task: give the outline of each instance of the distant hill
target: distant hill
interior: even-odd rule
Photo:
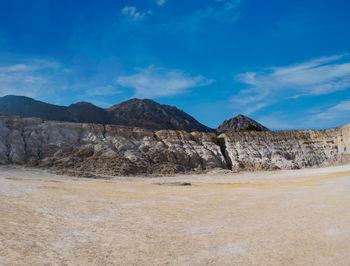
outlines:
[[[109,124],[132,126],[142,127],[157,130],[165,129],[182,130],[190,132],[194,131],[207,132],[215,132],[215,130],[209,128],[200,123],[194,118],[183,111],[178,109],[174,106],[162,105],[152,100],[146,99],[142,100],[138,99],[132,99],[113,106],[107,109],[100,108],[88,102],[81,102],[67,106],[69,107],[54,105],[39,101],[27,97],[21,96],[8,95],[0,98],[0,114],[11,115],[16,115],[24,117],[36,117],[48,120],[52,120],[73,122]]]
[[[73,122],[92,123],[103,123],[108,122],[108,114],[105,110],[94,105],[89,103],[81,103],[73,104],[68,107],[49,104],[44,102],[38,101],[28,97],[21,96],[7,95],[9,96],[0,97],[0,114],[12,115],[16,115],[24,117],[38,117],[47,120],[52,120]]]
[[[48,120],[70,121],[74,121],[70,113],[67,108],[67,107],[48,104],[40,101],[37,101],[31,98],[21,96],[7,95],[9,96],[0,97],[0,114],[12,115],[16,115],[24,117],[37,117]]]
[[[146,99],[142,100],[138,99],[132,99],[113,106],[107,110],[112,116],[112,123],[116,124],[141,127],[155,129],[165,129],[182,130],[190,132],[194,131],[207,132],[214,132],[214,130],[207,127],[200,123],[190,115],[179,109],[173,106],[166,105],[162,105],[152,100]]]
[[[87,123],[89,123],[110,124],[110,116],[108,112],[104,109],[87,102],[78,102],[80,103],[73,104],[71,105],[67,108],[73,119],[78,122]]]
[[[234,130],[248,130],[265,131],[269,131],[269,129],[252,119],[246,116],[240,114],[228,120],[226,120],[215,130],[219,133],[222,133]]]

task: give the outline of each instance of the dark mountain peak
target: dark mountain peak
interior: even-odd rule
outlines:
[[[2,97],[0,97],[0,98],[5,99],[28,99],[35,100],[31,98],[26,96],[14,95],[6,95]]]
[[[7,96],[0,97],[0,101],[3,102],[11,102],[15,103],[26,102],[41,102],[36,100],[35,100],[32,98],[25,96],[9,95],[5,95]]]
[[[95,107],[99,108],[93,104],[89,102],[78,102],[73,104],[72,104],[68,107]]]
[[[71,114],[72,118],[74,121],[86,123],[90,123],[107,124],[109,123],[109,115],[107,111],[105,109],[98,107],[91,103],[87,102],[79,102],[69,106],[67,109]]]
[[[69,107],[50,104],[43,102],[24,96],[19,96],[9,95],[0,98],[0,114],[12,115],[16,115],[26,117],[36,117],[48,120],[52,120],[73,122],[94,123],[103,123],[108,122],[108,116],[107,112],[103,109],[93,105],[94,104],[83,102],[79,103],[70,105]]]
[[[240,114],[228,120],[225,120],[217,129],[217,133],[221,133],[233,130],[249,130],[264,131],[268,131],[269,129],[252,119],[244,115]]]
[[[110,110],[114,110],[115,108],[119,108],[122,106],[128,106],[143,107],[160,106],[162,105],[158,103],[153,100],[149,99],[143,99],[133,98],[128,100],[127,100],[115,105],[114,105],[107,109]]]
[[[213,130],[203,125],[196,120],[194,118],[183,111],[172,106],[160,104],[150,99],[140,99],[134,98],[113,106],[107,110],[113,118],[113,124],[117,124],[131,126],[136,126],[153,129],[165,129],[182,130],[190,132],[192,131],[213,132]]]
[[[54,105],[38,101],[27,97],[10,95],[8,96],[0,97],[0,114],[13,115],[17,115],[25,117],[37,117],[48,120],[53,120],[73,122],[111,124],[142,127],[157,130],[168,129],[189,131],[214,132],[214,130],[203,125],[196,120],[191,116],[173,106],[165,105],[160,104],[150,99],[140,99],[134,98],[115,105],[107,109],[100,108],[88,102],[78,102],[67,107]]]
[[[11,115],[16,115],[26,117],[37,117],[48,120],[71,121],[69,112],[65,109],[66,107],[48,104],[25,96],[8,95],[0,98],[0,114]]]
[[[3,104],[22,104],[25,106],[32,106],[37,107],[41,106],[41,107],[45,106],[49,106],[48,105],[53,107],[62,108],[63,106],[49,104],[42,101],[37,100],[30,97],[25,96],[13,95],[5,95],[7,96],[0,97],[0,103]]]
[[[143,103],[148,104],[146,103],[151,104],[161,105],[155,101],[151,99],[146,98],[142,99],[137,98],[133,98],[131,99],[123,102],[125,103],[130,102]]]

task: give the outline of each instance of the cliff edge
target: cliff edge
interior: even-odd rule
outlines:
[[[14,164],[47,168],[66,174],[89,176],[103,175],[124,176],[149,175],[158,175],[207,171],[211,169],[256,170],[290,169],[317,166],[323,166],[341,163],[350,162],[350,124],[329,130],[276,131],[242,131],[225,133],[217,136],[213,133],[195,132],[189,133],[184,131],[166,130],[156,131],[142,128],[112,125],[76,123],[47,121],[35,118],[25,118],[10,116],[0,116],[0,164]]]

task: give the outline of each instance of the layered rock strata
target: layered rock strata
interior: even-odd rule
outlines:
[[[259,170],[288,169],[327,165],[339,163],[350,162],[350,124],[338,128],[325,130],[281,131],[269,131],[263,132],[249,131],[224,133],[218,136],[212,133],[207,133],[166,130],[154,131],[141,128],[109,125],[74,123],[49,121],[33,118],[25,118],[9,116],[0,116],[0,164],[15,164],[48,168],[65,174],[89,176],[110,175],[120,176],[129,175],[157,175],[196,172],[201,172],[216,168],[238,170]]]
[[[241,170],[239,169],[251,170],[296,169],[315,166],[324,166],[341,163],[350,162],[350,124],[348,124],[337,128],[324,130],[302,130],[274,131],[256,132],[258,131],[232,132],[223,134],[218,137],[224,139],[220,142],[225,143],[225,156],[229,164],[229,168],[233,170]]]
[[[15,164],[44,167],[54,169],[62,173],[77,175],[108,175],[173,174],[215,168],[223,168],[226,164],[219,147],[215,142],[216,134],[206,133],[165,130],[155,131],[139,128],[110,125],[73,123],[49,121],[33,118],[25,118],[5,116],[0,116],[0,164]]]

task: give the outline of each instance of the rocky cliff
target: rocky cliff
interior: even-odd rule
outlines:
[[[217,136],[212,133],[204,133],[167,130],[154,131],[140,128],[98,124],[89,124],[46,121],[34,118],[24,118],[9,116],[0,116],[0,164],[16,164],[49,168],[62,173],[87,176],[106,175],[154,175],[195,172],[217,168],[239,170],[282,169],[298,168],[316,166],[320,166],[350,161],[350,124],[335,129],[323,130],[257,132],[253,131],[235,132],[228,133]]]
[[[319,166],[323,166],[340,163],[350,162],[350,124],[333,129],[321,130],[300,130],[278,131],[255,131],[231,132],[220,135],[219,137],[225,145],[225,156],[231,169],[236,170],[244,169],[249,170],[297,169],[306,167]]]
[[[188,133],[184,131],[177,131],[167,130],[155,131],[139,128],[120,126],[96,124],[89,124],[46,121],[34,118],[25,118],[5,116],[0,116],[0,164],[15,164],[44,167],[54,169],[62,173],[67,173],[77,175],[94,175],[98,174],[113,175],[166,174],[180,173],[211,168],[224,168],[226,164],[219,146],[215,144],[216,134],[208,133]]]

